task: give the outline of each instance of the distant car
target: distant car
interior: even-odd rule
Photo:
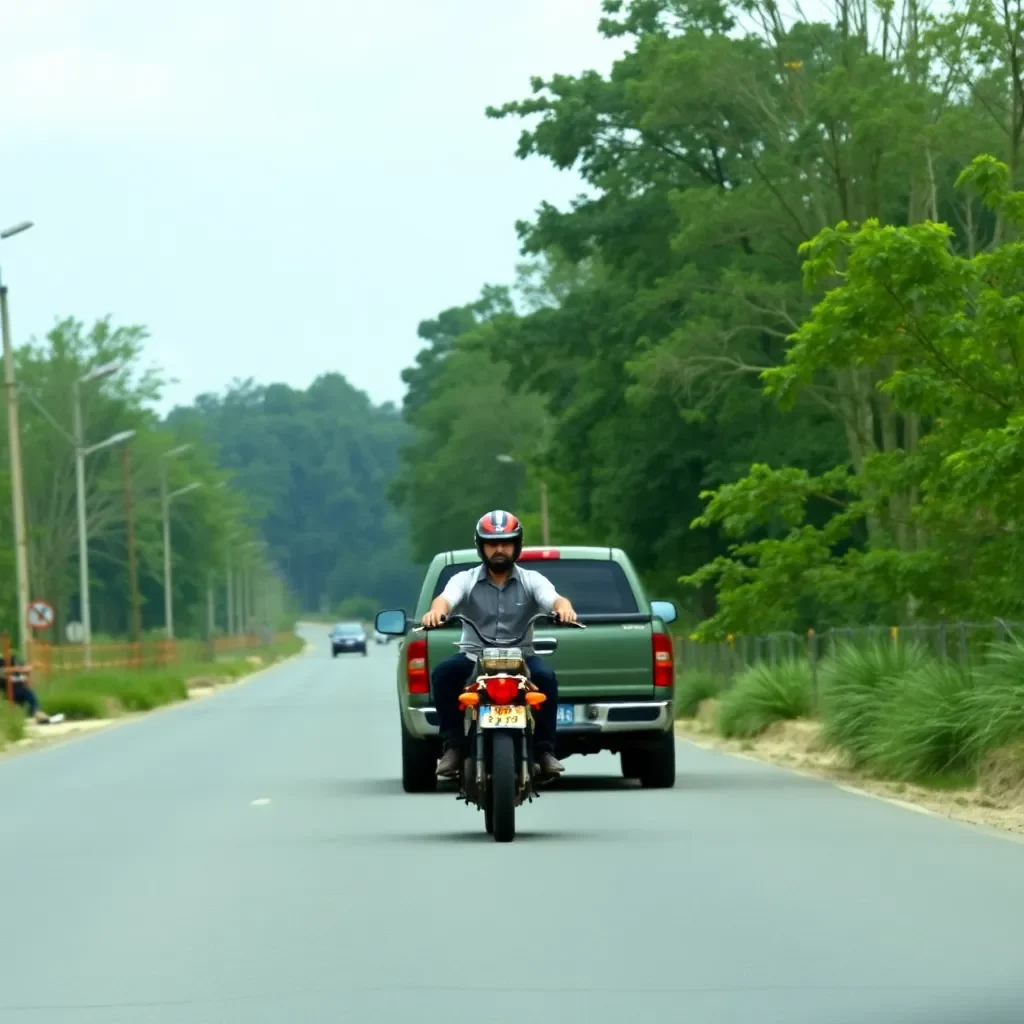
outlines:
[[[338,623],[329,634],[331,643],[332,657],[336,657],[340,653],[350,653],[361,652],[365,657],[368,653],[366,632],[360,623]]]
[[[376,630],[374,630],[374,637],[375,641],[378,645],[390,643],[391,637]]]

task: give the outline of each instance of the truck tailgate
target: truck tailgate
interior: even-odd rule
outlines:
[[[650,624],[622,623],[588,624],[587,630],[537,626],[534,639],[553,637],[558,640],[558,651],[544,659],[557,672],[560,698],[597,698],[612,697],[622,699],[650,698],[654,695],[653,678],[653,656]],[[461,629],[439,629],[428,633],[428,661],[431,671],[441,661],[457,653]]]
[[[594,623],[585,630],[537,627],[535,638],[552,637],[558,639],[558,651],[545,659],[557,673],[560,700],[564,702],[566,698],[596,698],[611,697],[623,699],[650,698],[654,695],[653,672],[652,628],[650,624],[622,623]]]

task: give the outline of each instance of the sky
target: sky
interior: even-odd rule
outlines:
[[[127,0],[6,0],[0,34],[0,228],[31,219],[32,230],[0,243],[0,268],[8,288],[14,344],[39,336],[64,316],[148,327],[147,360],[170,376],[163,410],[244,377],[305,387],[320,373],[338,371],[378,402],[401,400],[400,373],[420,349],[416,325],[450,306],[474,300],[484,283],[512,283],[519,257],[515,220],[531,217],[542,199],[564,206],[583,188],[579,178],[536,159],[520,162],[513,153],[522,123],[486,119],[483,108],[528,96],[531,76],[608,69],[624,45],[599,36],[600,0],[393,0],[381,4],[343,0],[182,0],[164,6]]]

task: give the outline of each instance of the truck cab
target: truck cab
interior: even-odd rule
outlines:
[[[586,631],[538,627],[534,636],[557,639],[557,652],[545,657],[558,676],[559,696],[556,756],[561,759],[606,751],[620,754],[622,774],[648,788],[667,788],[675,785],[674,702],[674,665],[672,640],[665,626],[676,619],[676,607],[669,601],[649,601],[626,553],[614,547],[523,548],[519,564],[548,576],[558,592],[572,602]],[[436,787],[435,766],[441,750],[430,685],[431,667],[458,651],[460,625],[401,638],[397,680],[402,739],[403,785],[407,792],[433,791]],[[427,569],[412,619],[419,620],[453,575],[480,563],[475,548],[437,554]]]

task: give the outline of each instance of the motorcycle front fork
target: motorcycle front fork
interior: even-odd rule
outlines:
[[[467,712],[467,728],[471,735],[471,756],[473,760],[474,781],[477,795],[484,793],[486,784],[485,738],[482,730],[474,728],[474,722]],[[520,795],[532,800],[534,793],[531,783],[531,765],[534,759],[532,720],[529,729],[522,735],[519,780]],[[468,799],[468,793],[462,795]]]

